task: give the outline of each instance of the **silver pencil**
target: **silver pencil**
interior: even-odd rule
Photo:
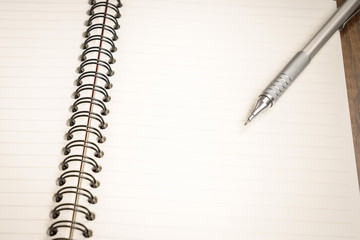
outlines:
[[[252,119],[265,109],[274,105],[274,104],[297,77],[306,67],[312,59],[331,37],[338,29],[342,29],[349,19],[360,11],[355,11],[360,4],[360,0],[347,0],[330,18],[319,31],[302,50],[297,53],[260,95],[253,110],[245,123],[246,126]]]

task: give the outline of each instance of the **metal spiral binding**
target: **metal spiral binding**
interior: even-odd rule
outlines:
[[[107,140],[101,131],[107,127],[104,117],[110,112],[105,103],[111,100],[108,91],[112,86],[109,77],[115,74],[111,66],[115,61],[113,54],[117,49],[114,43],[118,38],[116,31],[120,26],[117,19],[121,17],[119,10],[121,6],[120,0],[102,0],[98,2],[90,1],[91,7],[88,12],[90,16],[86,24],[88,28],[84,34],[86,38],[82,46],[84,50],[80,57],[81,63],[78,69],[79,77],[75,82],[77,88],[73,95],[75,100],[70,109],[73,113],[68,122],[70,128],[64,137],[68,142],[62,151],[66,158],[60,163],[60,170],[64,172],[57,178],[57,183],[60,188],[54,195],[54,200],[57,204],[50,213],[50,217],[54,220],[48,229],[48,235],[55,236],[62,232],[62,236],[58,236],[52,240],[69,240],[81,236],[87,238],[92,237],[92,231],[86,226],[86,222],[95,220],[95,215],[91,210],[91,205],[98,203],[91,189],[99,188],[100,183],[96,178],[96,173],[102,171],[98,161],[104,154],[99,145]],[[71,215],[71,219],[64,219],[63,212]],[[64,236],[64,229],[69,229],[68,235]],[[64,197],[74,199],[74,202],[70,202]]]

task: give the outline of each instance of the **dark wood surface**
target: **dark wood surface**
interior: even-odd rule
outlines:
[[[341,38],[343,54],[346,79],[350,112],[351,117],[352,129],[355,151],[357,166],[357,170],[359,178],[359,184],[360,182],[360,13],[357,13],[345,26],[345,27],[341,32]],[[337,0],[338,7],[346,0]]]

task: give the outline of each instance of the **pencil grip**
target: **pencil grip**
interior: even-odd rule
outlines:
[[[305,52],[301,51],[294,56],[291,60],[281,71],[277,76],[266,88],[261,95],[268,97],[271,101],[273,105],[281,96],[292,83],[296,78],[305,68],[309,64],[311,60],[309,56]]]
[[[117,19],[121,17],[119,10],[121,6],[120,0],[90,1],[91,7],[88,12],[90,16],[86,23],[87,29],[84,34],[85,40],[82,46],[83,52],[79,58],[81,62],[78,69],[79,75],[75,83],[77,88],[72,96],[74,100],[70,110],[72,114],[68,121],[69,129],[65,136],[67,142],[63,149],[64,158],[60,165],[61,172],[57,180],[58,190],[54,195],[55,206],[49,215],[53,219],[48,230],[48,235],[61,239],[67,240],[81,238],[91,238],[92,230],[87,227],[87,222],[95,220],[95,215],[92,209],[97,202],[97,198],[94,194],[96,188],[100,187],[100,182],[97,178],[101,168],[100,162],[104,154],[100,146],[106,139],[102,131],[108,126],[105,119],[109,111],[106,105],[111,99],[109,89],[113,86],[110,80],[114,72],[111,65],[115,63],[113,53],[117,50],[114,42],[118,37],[116,31],[120,26]]]

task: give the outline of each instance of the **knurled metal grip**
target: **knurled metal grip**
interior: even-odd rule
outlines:
[[[299,51],[291,60],[282,70],[277,76],[266,88],[260,96],[264,96],[268,97],[271,101],[273,105],[278,99],[286,90],[307,65],[310,63],[311,59],[304,51]]]
[[[265,95],[267,97],[271,100],[272,104],[279,98],[290,85],[292,83],[292,79],[287,75],[283,73],[281,73],[273,80],[263,92],[261,95]]]

